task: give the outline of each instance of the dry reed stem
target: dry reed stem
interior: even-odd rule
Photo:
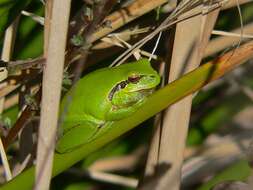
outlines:
[[[227,2],[223,4],[225,5],[223,6],[222,6],[221,10],[224,10],[232,8],[238,5],[237,4],[238,2],[240,6],[241,5],[252,2],[252,0],[227,0]],[[176,3],[171,3],[171,5],[169,9],[169,11],[171,11],[175,9]]]
[[[105,18],[105,20],[107,20],[111,21],[111,27],[105,27],[98,31],[94,33],[94,34],[91,41],[95,41],[100,38],[108,34],[133,20],[141,16],[159,6],[167,2],[167,0],[155,0],[157,1],[149,0],[139,0],[135,1],[127,7],[125,8],[123,8],[118,11],[117,11]]]
[[[175,190],[180,188],[181,175],[180,177],[181,171],[177,169],[181,168],[183,160],[183,154],[187,135],[190,116],[191,108],[192,96],[189,96],[177,104],[172,106],[168,111],[167,119],[165,118],[163,127],[169,128],[168,132],[173,132],[173,134],[166,133],[162,133],[161,146],[161,151],[160,153],[165,155],[165,159],[161,158],[160,163],[164,161],[171,161],[172,167],[168,175],[163,179],[168,179],[170,182],[165,181],[164,187],[173,184],[174,172],[178,174],[177,183],[173,188]],[[190,61],[185,69],[186,73],[198,67],[200,63],[204,53],[205,48],[207,44],[218,15],[220,10],[218,9],[202,17],[202,22],[200,26],[200,32],[191,40],[196,40],[196,38],[199,34],[200,38],[196,45],[198,46],[194,48],[192,56],[194,56]],[[171,68],[171,72],[174,76],[170,76],[169,81],[173,81],[175,79],[180,76],[179,70],[183,68],[185,63],[182,63],[181,68],[176,69],[177,74],[175,74]],[[174,143],[179,138],[180,140],[173,149]],[[187,51],[189,52],[191,44],[189,44]],[[170,143],[169,146],[166,147],[166,143]],[[169,135],[170,140],[166,139]],[[174,64],[178,64],[177,60]],[[179,54],[174,55],[179,57]],[[194,44],[194,41],[190,42]],[[170,150],[170,153],[167,152]],[[182,59],[179,61],[183,61]]]
[[[136,188],[138,183],[138,180],[134,178],[126,177],[118,175],[100,171],[91,170],[89,169],[84,171],[79,169],[72,168],[67,172],[69,173],[73,176],[83,177],[97,181],[110,184],[123,186],[125,187]]]
[[[43,87],[41,115],[39,131],[38,146],[37,153],[36,176],[36,181],[34,189],[41,190],[45,190],[49,189],[50,181],[51,177],[52,163],[54,151],[56,135],[57,127],[58,112],[61,90],[61,86],[63,74],[63,70],[65,58],[65,49],[67,36],[69,16],[71,4],[71,0],[53,0],[52,3],[52,17],[50,20],[50,32],[48,45],[47,58],[47,63],[44,69],[43,76]]]
[[[6,85],[3,89],[0,90],[0,98],[3,98],[4,97],[18,88],[20,85],[10,85],[12,84],[8,85],[6,83],[7,87]]]
[[[101,171],[87,170],[85,174],[85,175],[94,180],[103,182],[110,183],[115,185],[119,185],[127,187],[136,188],[138,183],[138,180],[133,178],[125,177],[113,174],[102,172]]]
[[[18,25],[19,19],[19,17],[17,17],[13,23],[9,26],[5,32],[4,42],[3,43],[3,49],[2,53],[1,58],[3,61],[10,61],[11,57],[14,47],[16,35],[16,30]],[[0,80],[1,81],[7,78],[8,74],[7,70],[8,69],[4,68],[4,71],[1,71],[1,75]],[[0,100],[0,113],[2,113],[3,109],[4,102],[5,98],[3,97],[1,97]]]
[[[218,37],[210,41],[205,51],[205,56],[209,56],[213,54],[218,53],[220,51],[224,50],[229,47],[238,43],[240,39],[241,38],[236,37],[232,37],[223,36],[219,37]],[[245,25],[243,28],[244,33],[247,34],[252,34],[253,32],[253,23],[252,23]],[[241,27],[231,31],[233,33],[240,34]]]
[[[156,143],[160,142],[160,143],[159,149],[157,164],[161,165],[165,163],[170,164],[171,168],[160,178],[158,184],[155,189],[164,190],[170,187],[171,190],[177,190],[180,188],[181,174],[181,167],[183,159],[183,154],[188,128],[191,106],[192,96],[189,96],[173,105],[165,112],[162,124],[161,140],[152,139]],[[198,67],[201,61],[204,51],[219,12],[219,9],[216,10],[205,15],[201,15],[182,22],[177,25],[176,30],[175,39],[170,69],[169,82],[173,81],[180,77],[182,73],[188,72]],[[200,6],[196,9],[203,9],[207,7]],[[156,163],[148,163],[150,167]],[[152,151],[157,152],[156,150],[150,150],[152,156]],[[190,29],[191,27],[191,32],[186,32]]]
[[[12,175],[10,167],[8,161],[6,153],[4,149],[4,148],[1,138],[0,139],[0,149],[1,159],[3,166],[5,174],[6,180],[8,181],[12,179]]]
[[[16,30],[18,25],[19,19],[19,17],[17,17],[13,23],[9,26],[5,32],[4,40],[3,44],[3,48],[2,52],[1,59],[5,61],[9,61],[11,58],[14,47],[16,35]],[[12,175],[8,161],[1,137],[0,139],[0,152],[3,165],[5,173],[6,179],[8,181],[12,179]],[[0,99],[0,115],[3,111],[4,107],[5,98],[3,95]],[[1,81],[7,78],[8,74],[7,70],[8,69],[4,68],[4,71],[1,72],[1,77],[0,81]]]
[[[229,0],[224,6],[222,9],[224,9],[222,10],[232,8],[236,6],[237,6],[237,4],[238,2],[240,6],[241,5],[252,2],[252,0]]]
[[[52,16],[52,12],[53,4],[54,0],[48,0],[46,3],[45,10],[46,8],[45,13],[44,30],[44,48],[43,46],[44,52],[43,51],[44,57],[47,57],[48,49],[49,39],[51,23]]]
[[[241,40],[246,39],[253,39],[253,35],[245,34],[241,35],[241,34],[229,32],[217,30],[213,30],[212,33],[213,35],[217,35],[230,37],[234,37],[241,38]]]

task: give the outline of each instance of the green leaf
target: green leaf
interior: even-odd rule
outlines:
[[[20,13],[22,10],[26,8],[26,6],[33,0],[0,0],[0,35],[0,39],[2,38],[6,29],[14,20]]]
[[[251,173],[251,169],[248,164],[247,161],[243,160],[240,160],[231,166],[227,168],[214,177],[198,189],[199,190],[209,190],[215,185],[221,182],[223,182],[229,180],[246,180],[247,178]]]

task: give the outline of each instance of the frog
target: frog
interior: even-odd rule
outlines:
[[[146,100],[154,91],[160,82],[160,77],[158,73],[151,65],[150,61],[147,59],[140,59],[140,60],[128,63],[115,67],[98,69],[86,75],[82,78],[67,92],[62,101],[60,107],[60,113],[65,115],[62,122],[59,127],[58,133],[58,137],[56,145],[56,151],[59,153],[65,153],[70,152],[94,140],[105,133],[110,131],[110,127],[113,122],[126,118],[133,114],[144,104]]]

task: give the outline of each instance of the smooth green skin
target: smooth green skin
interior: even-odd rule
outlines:
[[[57,152],[62,153],[71,152],[76,148],[93,140],[108,131],[113,122],[117,120],[120,120],[134,113],[145,101],[147,96],[151,94],[152,90],[160,83],[160,77],[156,71],[151,67],[150,62],[146,59],[141,59],[141,60],[116,67],[100,69],[87,75],[78,82],[67,94],[64,98],[61,105],[61,113],[65,114],[63,124],[60,126],[59,137],[56,148]],[[118,87],[123,82],[125,86],[117,90],[114,95],[110,95],[112,90]],[[127,80],[131,77],[141,77],[138,81]],[[67,102],[71,102],[69,106]]]

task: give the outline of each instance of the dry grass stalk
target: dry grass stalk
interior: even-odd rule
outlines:
[[[224,10],[232,8],[236,6],[237,6],[237,4],[241,5],[252,2],[251,0],[227,0],[225,4],[223,4],[225,5],[221,7],[221,10]],[[168,11],[169,12],[175,9],[176,5],[176,3],[172,2],[170,3],[169,1],[168,6],[167,8],[165,6],[165,10],[166,12],[166,8]]]
[[[6,61],[10,61],[11,57],[14,47],[16,35],[16,31],[19,20],[19,16],[7,29],[5,33],[4,41],[3,45],[3,49],[1,57],[2,60]],[[1,72],[0,81],[2,81],[7,78],[8,74],[7,70],[5,67],[4,71]],[[1,114],[3,110],[4,98],[4,97],[1,97],[0,100],[0,112]]]
[[[208,1],[207,2],[209,5],[208,9],[200,10],[202,9],[194,9],[198,6],[203,4],[203,1],[197,0],[185,0],[180,2],[178,5],[170,15],[152,32],[136,43],[130,48],[115,59],[111,66],[119,65],[121,64],[129,58],[135,51],[139,49],[150,40],[152,39],[161,32],[161,31],[166,30],[171,27],[175,24],[181,22],[182,22],[190,18],[194,17],[198,15],[207,14],[212,11],[220,8],[228,0],[220,0],[216,2]]]
[[[241,38],[241,40],[246,39],[253,39],[253,35],[245,34],[242,35],[240,34],[230,32],[215,30],[213,30],[212,33],[214,35],[218,35],[230,37],[234,37]]]
[[[0,98],[3,98],[4,97],[15,90],[19,87],[20,87],[19,83],[18,85],[5,84],[7,85],[1,89],[0,90]]]
[[[68,173],[75,176],[82,177],[83,179],[83,177],[97,181],[105,183],[107,183],[121,186],[133,188],[136,188],[138,183],[138,180],[134,178],[126,177],[114,174],[104,172],[100,171],[93,170],[87,169],[89,170],[82,170],[74,168],[72,168],[68,170]]]
[[[94,33],[94,34],[91,41],[95,41],[100,38],[108,34],[126,24],[139,17],[161,5],[167,2],[167,0],[155,0],[157,1],[149,0],[137,0],[135,1],[127,7],[115,12],[104,19],[111,21],[111,27],[105,27],[102,29]]]
[[[138,180],[133,178],[125,177],[113,174],[102,172],[101,171],[87,170],[85,174],[85,175],[94,180],[104,182],[127,187],[136,188],[138,183]]]
[[[56,135],[57,128],[57,124],[58,112],[61,90],[61,85],[63,74],[63,69],[65,58],[65,49],[67,36],[69,15],[70,10],[71,2],[70,0],[53,0],[52,3],[52,17],[48,19],[50,22],[50,34],[48,42],[47,63],[43,74],[43,88],[42,103],[40,124],[39,133],[37,156],[36,173],[36,183],[34,189],[45,190],[49,189],[50,181],[51,177],[52,163],[54,151]]]
[[[156,189],[162,190],[168,187],[174,190],[178,190],[180,186],[181,176],[181,167],[183,159],[183,153],[186,139],[191,107],[192,96],[188,96],[188,97],[170,107],[170,109],[165,112],[164,116],[161,137],[161,141],[154,139],[155,144],[156,143],[160,142],[160,144],[159,150],[157,163],[147,163],[151,166],[156,164],[161,165],[165,163],[171,165],[171,168],[160,178]],[[219,12],[219,9],[218,9],[206,15],[201,15],[180,23],[177,25],[174,45],[170,70],[169,80],[170,82],[180,77],[182,73],[191,71],[199,65],[203,55],[204,50],[209,38]],[[185,32],[191,27],[191,32]],[[203,6],[196,8],[199,9],[203,9]],[[157,152],[157,150],[149,150],[152,151]],[[146,173],[146,175],[150,175],[150,173]]]
[[[18,24],[19,20],[19,16],[7,29],[5,32],[5,35],[3,45],[3,49],[1,57],[1,59],[5,61],[9,61],[11,58],[14,47],[16,35],[16,31]],[[1,138],[0,139],[0,152],[3,165],[5,171],[5,175],[7,180],[8,181],[12,179],[12,175],[8,161]],[[2,81],[7,78],[8,74],[7,70],[5,67],[4,71],[1,72],[0,81]],[[4,107],[5,98],[3,95],[0,99],[0,115],[3,111]]]
[[[6,180],[8,181],[12,179],[12,175],[10,167],[8,161],[5,150],[4,151],[4,147],[1,138],[0,140],[0,150],[1,158],[5,174]]]
[[[229,0],[224,6],[222,9],[224,9],[222,10],[232,8],[236,6],[237,6],[238,2],[240,6],[241,5],[252,2],[252,0]]]
[[[227,48],[232,46],[233,45],[238,43],[240,39],[241,38],[236,37],[232,37],[222,36],[220,37],[218,37],[210,41],[207,47],[205,52],[205,56],[209,56],[213,54],[218,53],[218,52],[226,49]],[[243,32],[246,34],[252,34],[253,32],[253,23],[252,23],[245,25],[243,28]],[[241,28],[237,28],[237,29],[230,31],[233,33],[240,34]]]

